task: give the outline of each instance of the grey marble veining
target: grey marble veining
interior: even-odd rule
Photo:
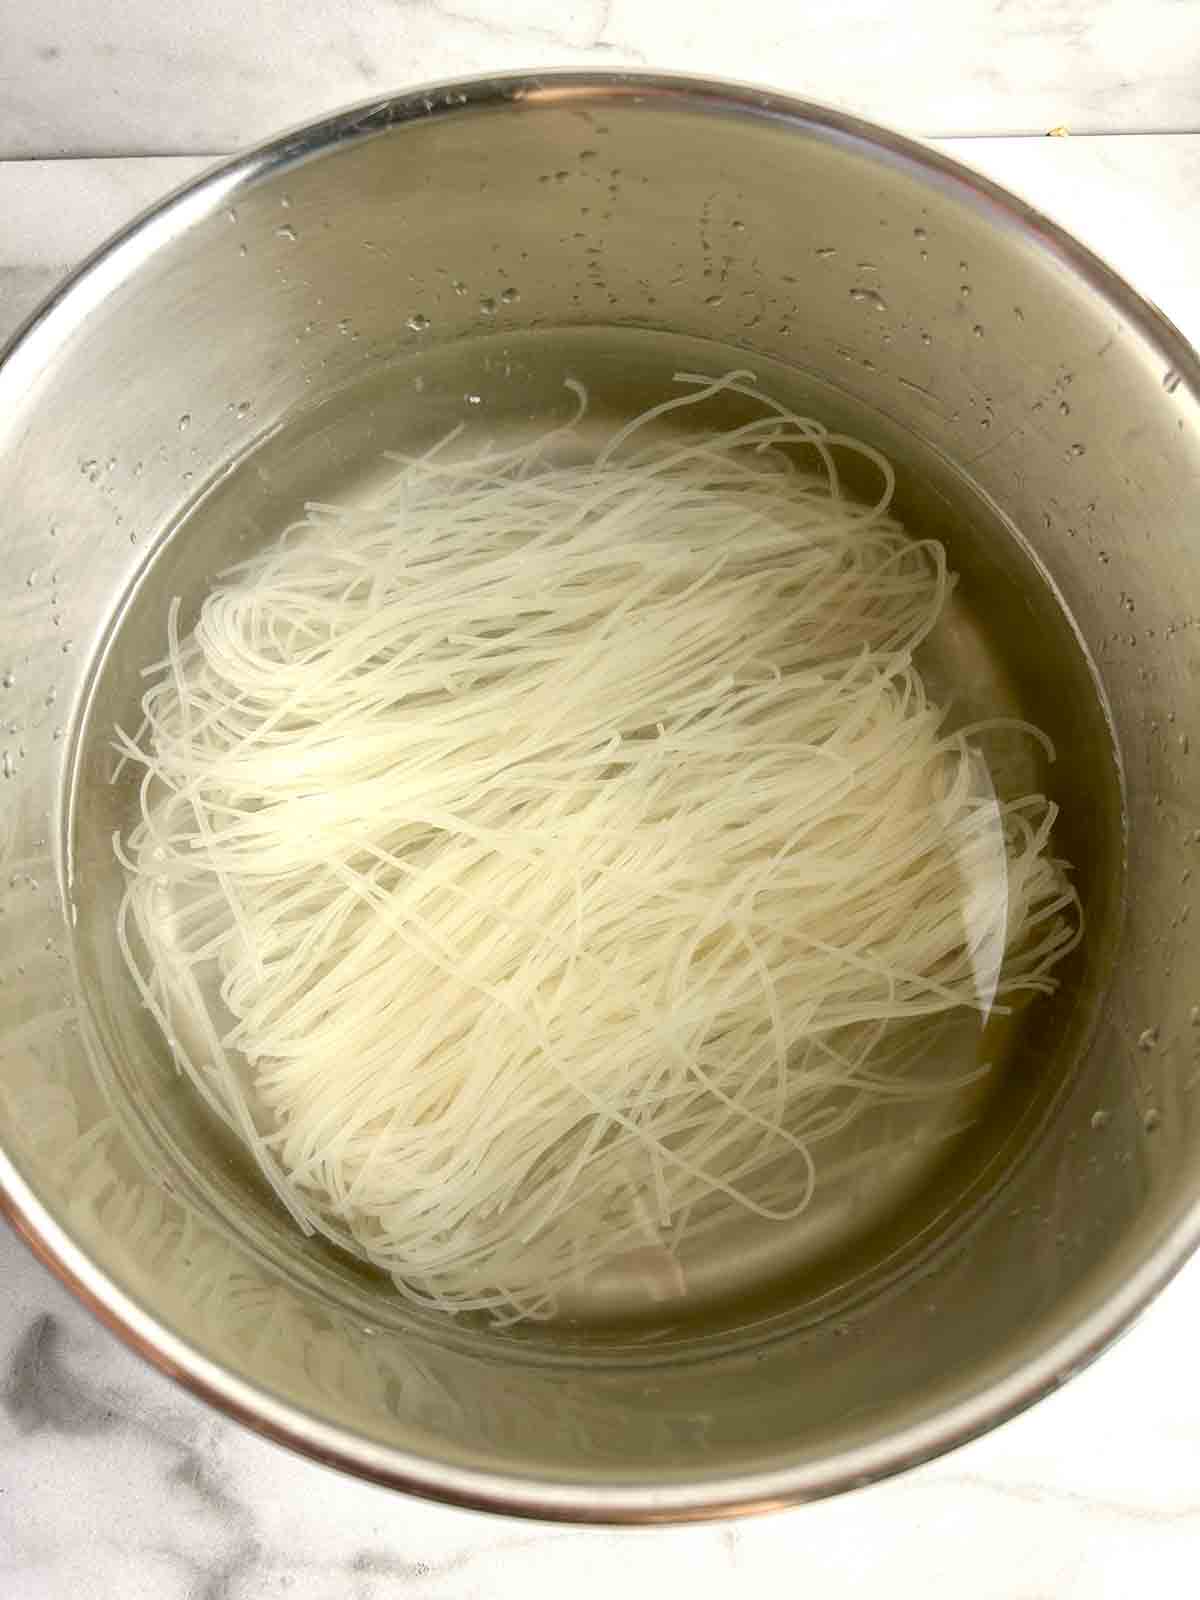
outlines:
[[[640,65],[745,78],[837,104],[927,135],[1040,132],[1062,123],[1081,131],[1182,130],[1200,128],[1200,30],[1193,5],[1175,0],[994,0],[951,5],[945,0],[860,0],[784,5],[777,0],[504,0],[216,0],[189,8],[148,0],[127,0],[120,6],[74,0],[1,0],[0,9],[0,156],[147,154],[231,149],[326,109],[420,81],[518,68]]]

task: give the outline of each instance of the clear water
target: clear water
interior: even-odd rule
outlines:
[[[583,1324],[674,1323],[770,1313],[880,1282],[903,1252],[946,1229],[999,1180],[1068,1076],[1101,978],[1095,954],[1116,896],[1119,801],[1115,765],[1094,755],[1108,748],[1104,713],[1092,671],[1069,619],[1018,534],[963,476],[912,435],[790,368],[756,360],[759,384],[788,405],[883,448],[898,468],[896,509],[914,534],[942,539],[961,581],[921,662],[928,686],[960,723],[995,717],[1026,718],[1045,728],[1060,750],[1053,767],[1025,736],[992,736],[983,752],[998,796],[1046,792],[1062,806],[1057,852],[1074,863],[1090,926],[1085,948],[1065,967],[1059,996],[982,1028],[969,1016],[944,1037],[924,1070],[958,1078],[967,1064],[987,1059],[993,1071],[975,1083],[917,1103],[881,1107],[821,1150],[822,1177],[813,1206],[793,1224],[747,1222],[709,1239],[686,1265],[687,1297],[663,1310],[637,1266],[615,1268],[566,1310]],[[663,398],[677,369],[717,374],[746,363],[745,353],[640,331],[589,328],[469,340],[391,368],[296,415],[197,496],[186,516],[161,537],[109,646],[84,740],[107,740],[114,722],[135,726],[139,669],[162,654],[167,604],[179,594],[188,628],[217,572],[275,536],[311,498],[352,502],[392,471],[382,453],[419,450],[464,421],[474,437],[501,440],[568,418],[576,406],[565,377],[585,383],[591,400],[584,443],[598,444],[631,415]],[[183,1155],[201,1189],[218,1170],[224,1186],[262,1187],[246,1161],[167,1066],[166,1049],[137,1018],[133,990],[125,998],[130,1049],[142,1060],[162,1137]],[[78,849],[130,822],[136,799],[129,784],[118,784],[104,801],[106,815],[84,819]],[[116,871],[96,844],[89,870]]]

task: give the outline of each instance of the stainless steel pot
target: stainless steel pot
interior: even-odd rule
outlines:
[[[1200,662],[1200,365],[1173,328],[1087,252],[1017,200],[933,152],[843,115],[753,89],[653,76],[560,74],[455,84],[358,107],[223,165],[151,212],[86,265],[29,324],[0,367],[0,499],[5,531],[2,717],[0,1182],[7,1214],[36,1250],[117,1332],[196,1392],[275,1439],[367,1478],[450,1501],[548,1517],[649,1522],[763,1509],[834,1492],[916,1463],[993,1425],[1067,1378],[1119,1332],[1194,1248],[1200,1233],[1198,919],[1189,921],[1200,842],[1195,780]],[[504,352],[571,326],[597,350],[597,381],[634,398],[672,352],[700,339],[809,377],[847,417],[868,416],[913,459],[911,510],[937,523],[966,470],[976,506],[1006,529],[967,575],[1015,646],[1013,672],[1055,709],[1073,855],[1089,888],[1088,960],[1022,1065],[991,1141],[941,1177],[902,1229],[833,1275],[670,1332],[498,1334],[404,1311],[346,1262],[293,1238],[180,1088],[125,983],[110,931],[116,879],[107,836],[120,821],[104,734],[154,651],[131,649],[130,622],[259,532],[254,494],[228,507],[223,548],[168,536],[203,487],[334,484],[351,448],[381,447],[397,418],[419,433],[479,398],[467,385],[511,379],[531,411],[548,390],[547,367]],[[1078,631],[1066,656],[1048,649],[1050,625],[1020,577],[1030,572]]]

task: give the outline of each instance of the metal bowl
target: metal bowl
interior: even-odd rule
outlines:
[[[988,1428],[1068,1378],[1121,1330],[1194,1248],[1200,1233],[1193,879],[1200,848],[1194,768],[1200,757],[1200,544],[1195,535],[1200,366],[1177,332],[1100,262],[1021,202],[934,152],[844,115],[750,88],[657,76],[569,74],[465,82],[377,101],[308,127],[219,167],[145,216],[84,266],[29,324],[0,365],[0,497],[5,525],[3,704],[0,1181],[6,1213],[46,1262],[125,1339],[205,1398],[281,1442],[367,1478],[452,1502],[560,1519],[649,1522],[758,1510],[829,1494],[914,1464]],[[294,1235],[186,1091],[133,998],[114,947],[112,830],[126,815],[107,734],[136,698],[139,669],[159,652],[166,597],[195,594],[232,553],[266,534],[289,502],[351,482],[385,446],[432,433],[473,408],[500,426],[554,412],[568,366],[615,412],[656,391],[682,357],[717,371],[732,358],[805,393],[896,455],[906,516],[950,541],[974,616],[996,641],[1012,703],[1036,706],[1061,748],[1051,782],[1088,909],[1086,954],[1010,1055],[1004,1089],[947,1158],[911,1168],[903,1193],[877,1190],[866,1221],[759,1287],[714,1292],[690,1321],[638,1318],[505,1333],[405,1309],[355,1264]]]

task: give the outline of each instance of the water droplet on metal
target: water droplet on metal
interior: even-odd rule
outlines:
[[[972,331],[975,338],[982,338],[984,335],[984,327],[978,323],[974,325]]]
[[[427,331],[431,325],[430,317],[420,312],[408,316],[406,326],[415,333],[421,333]]]
[[[178,420],[178,428],[180,432],[184,432],[190,427],[192,419],[190,413],[182,413]]]
[[[476,393],[467,393],[465,396],[466,403],[472,406],[478,406],[482,404],[482,397]]]
[[[919,240],[924,240],[928,237],[927,230],[921,226],[917,226],[913,228],[913,236]]]
[[[1086,445],[1081,442],[1075,442],[1069,448],[1068,455],[1073,458],[1079,458],[1086,454]]]
[[[719,308],[724,302],[724,295],[719,294],[707,296],[704,303],[711,308]]]
[[[1155,1107],[1149,1107],[1143,1115],[1143,1125],[1147,1133],[1154,1133],[1161,1125],[1162,1119],[1161,1114]]]
[[[857,303],[864,305],[880,313],[886,312],[887,306],[882,296],[874,289],[857,286],[849,290],[850,298]]]
[[[252,402],[248,400],[242,400],[236,405],[235,412],[236,417],[240,419],[244,418],[249,413],[252,408]]]
[[[479,300],[479,315],[490,318],[495,316],[497,311],[497,303],[495,299],[486,295]]]
[[[823,260],[828,260],[836,257],[837,251],[835,247],[820,247],[815,249],[814,253],[817,258]]]
[[[288,224],[283,224],[276,228],[276,236],[293,243],[297,241],[298,236],[295,228]]]
[[[932,343],[932,337],[930,333],[926,331],[922,331],[920,335],[921,343],[925,346],[930,346]]]
[[[1139,1049],[1145,1052],[1154,1051],[1159,1041],[1159,1031],[1157,1026],[1152,1026],[1143,1030],[1139,1036],[1137,1041]]]
[[[969,298],[971,294],[971,286],[967,283],[963,283],[960,287],[959,293],[962,298]]]
[[[1110,1113],[1106,1110],[1102,1108],[1095,1111],[1090,1118],[1090,1124],[1093,1130],[1099,1131],[1106,1127],[1111,1120]]]
[[[502,304],[507,305],[511,305],[517,303],[520,299],[520,292],[515,286],[509,286],[502,291],[499,298]]]

